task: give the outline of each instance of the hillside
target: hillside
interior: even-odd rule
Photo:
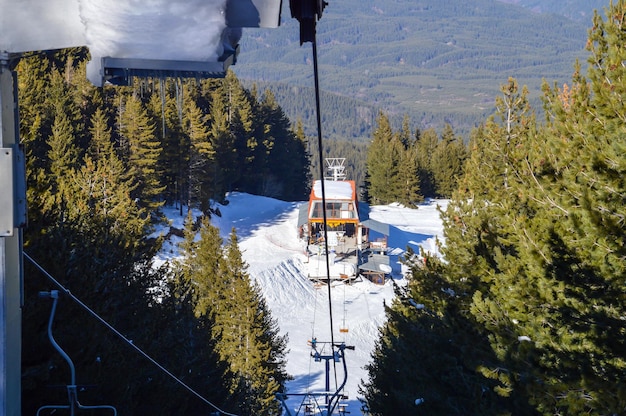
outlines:
[[[602,13],[604,8],[608,5],[608,1],[604,0],[499,0],[505,3],[515,4],[529,9],[538,13],[551,13],[565,16],[573,20],[580,21],[588,25],[593,16],[593,9],[597,10]]]
[[[324,364],[312,360],[307,340],[316,337],[321,341],[330,340],[328,287],[316,285],[306,277],[305,245],[297,237],[298,204],[242,193],[228,194],[228,205],[220,205],[221,216],[212,218],[212,224],[218,227],[225,240],[234,226],[240,241],[240,246],[251,276],[261,288],[265,299],[280,327],[280,333],[289,337],[287,370],[295,378],[287,385],[289,393],[318,392],[324,390]],[[371,360],[371,352],[379,335],[378,330],[385,320],[384,302],[390,303],[395,296],[391,280],[384,285],[376,285],[364,279],[351,285],[336,284],[331,291],[335,330],[346,327],[347,332],[336,333],[334,339],[356,347],[347,355],[348,379],[344,392],[349,397],[344,402],[351,415],[361,415],[358,389],[361,381],[369,377],[363,366]],[[407,282],[401,274],[400,257],[409,245],[416,251],[421,247],[434,254],[439,254],[436,239],[443,240],[443,229],[437,206],[446,207],[446,199],[424,203],[417,209],[404,208],[398,205],[372,206],[370,214],[372,218],[393,226],[394,233],[390,236],[389,245],[393,247],[394,281],[400,286]],[[175,236],[167,240],[155,261],[159,265],[178,256],[177,243],[182,240]],[[183,218],[176,209],[166,208],[165,212],[175,228],[183,228]],[[292,414],[296,414],[303,397],[292,397],[289,401]],[[342,368],[337,366],[337,377],[341,380],[343,376]]]
[[[511,76],[530,88],[532,97],[538,97],[542,79],[562,83],[570,79],[574,60],[586,57],[584,49],[589,22],[579,22],[553,14],[540,14],[519,6],[494,0],[454,0],[443,2],[428,0],[344,0],[331,1],[318,25],[318,48],[320,64],[321,89],[349,99],[343,107],[352,110],[322,109],[322,115],[332,119],[325,122],[328,137],[358,138],[369,137],[363,126],[371,123],[371,113],[381,109],[399,116],[408,112],[417,126],[441,128],[444,122],[450,122],[456,130],[465,132],[491,112],[500,85]],[[295,92],[283,87],[276,98],[292,121],[301,116],[309,133],[314,131],[312,107],[303,107],[301,94],[313,86],[313,70],[310,44],[299,46],[297,21],[291,18],[286,1],[282,26],[274,30],[251,30],[244,32],[239,60],[233,68],[239,78],[264,83],[278,83],[303,89]],[[347,132],[335,125],[355,126]]]

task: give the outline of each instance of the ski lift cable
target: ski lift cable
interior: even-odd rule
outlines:
[[[86,311],[137,352],[193,395],[218,412],[226,416],[238,416],[238,415],[226,412],[218,407],[177,377],[127,338],[114,327],[101,317],[74,295],[40,265],[31,257],[25,252],[23,252],[24,257],[35,266],[38,270],[58,287],[62,292],[68,296],[82,308]]]
[[[318,153],[320,173],[320,179],[322,197],[323,229],[326,269],[328,296],[330,333],[331,345],[335,345],[334,338],[333,316],[332,305],[332,288],[330,274],[329,245],[328,242],[328,225],[326,207],[326,196],[324,180],[324,168],[323,143],[321,125],[321,112],[319,79],[318,62],[317,45],[316,36],[313,34],[312,46],[315,95],[316,115],[318,139]],[[337,386],[337,375],[336,362],[333,361],[334,372],[335,376],[335,386]]]

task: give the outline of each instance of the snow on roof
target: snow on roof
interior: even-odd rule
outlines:
[[[326,199],[331,199],[352,200],[353,196],[353,192],[352,183],[348,181],[332,181],[324,180],[324,186],[326,195]],[[313,187],[313,195],[317,198],[322,198],[322,187],[321,180],[315,180]]]

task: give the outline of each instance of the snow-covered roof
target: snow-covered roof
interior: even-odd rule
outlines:
[[[352,182],[348,181],[334,181],[324,180],[324,186],[327,200],[335,199],[346,200],[352,200],[354,193]],[[313,187],[313,194],[315,198],[322,198],[322,187],[321,180],[315,180]]]

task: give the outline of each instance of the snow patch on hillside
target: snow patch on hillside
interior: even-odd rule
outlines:
[[[324,391],[325,377],[324,362],[314,362],[308,342],[314,337],[320,342],[330,341],[330,311],[332,307],[334,341],[356,346],[354,351],[345,351],[349,377],[344,392],[349,397],[346,410],[353,415],[361,414],[361,405],[357,397],[360,382],[368,377],[364,366],[368,363],[382,324],[385,320],[384,303],[390,303],[394,297],[393,284],[377,285],[365,280],[348,285],[339,282],[332,285],[330,296],[326,285],[316,285],[306,277],[306,246],[297,236],[297,223],[299,203],[287,202],[241,193],[232,193],[227,196],[228,204],[218,206],[220,215],[212,216],[212,224],[220,228],[221,235],[226,242],[233,227],[236,231],[244,259],[248,263],[250,276],[258,283],[282,335],[288,335],[287,371],[295,378],[287,384],[289,394]],[[437,206],[446,207],[448,200],[426,202],[415,209],[410,209],[397,204],[371,207],[370,217],[390,225],[389,247],[393,249],[394,270],[400,270],[400,258],[408,245],[418,252],[420,247],[434,254],[438,254],[437,239],[443,241],[442,226]],[[172,237],[165,245],[155,262],[160,263],[176,258],[178,237]],[[176,209],[165,209],[165,213],[175,227],[182,229],[184,218]],[[300,398],[289,399],[290,410],[295,414],[301,402]],[[407,282],[399,272],[394,277],[395,283],[403,285]],[[342,365],[337,364],[337,377],[339,385],[343,378]],[[332,374],[331,391],[335,385],[335,375]],[[331,353],[329,346],[323,354]]]

